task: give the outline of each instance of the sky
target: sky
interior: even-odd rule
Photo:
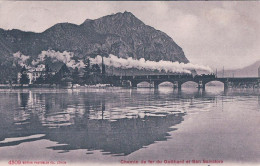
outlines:
[[[18,29],[28,31],[41,32],[57,23],[66,22],[77,24],[81,24],[87,19],[96,19],[103,16],[119,12],[127,11],[132,13],[146,24],[164,32],[170,36],[180,46],[191,63],[203,65],[207,65],[214,69],[216,68],[221,69],[225,66],[225,69],[240,68],[251,64],[260,59],[260,1],[253,1],[243,2],[239,1],[207,2],[200,1],[156,2],[118,2],[113,1],[107,2],[101,2],[95,1],[87,2],[55,1],[57,2],[43,1],[24,1],[20,2],[8,1],[2,1],[0,4],[0,28],[7,29]]]

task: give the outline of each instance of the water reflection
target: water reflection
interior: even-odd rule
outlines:
[[[165,108],[165,110],[160,110],[158,106],[150,104],[155,98],[160,99],[159,94],[156,96],[146,92],[125,93],[120,91],[116,93],[110,92],[84,92],[78,93],[56,92],[46,93],[30,91],[19,91],[16,93],[12,93],[8,100],[18,104],[13,108],[6,110],[1,110],[1,120],[0,147],[18,145],[25,142],[29,142],[41,139],[47,139],[64,145],[54,146],[49,149],[66,151],[78,149],[99,150],[113,154],[120,155],[127,155],[143,147],[151,144],[157,141],[162,141],[167,140],[168,132],[173,130],[171,127],[183,121],[184,112],[175,111],[171,108]],[[8,138],[24,137],[38,134],[44,134],[44,136],[33,138],[10,141],[2,141]],[[4,121],[4,117],[11,117],[8,122]],[[162,101],[156,103],[164,108]],[[3,104],[3,106],[8,107],[8,105]]]
[[[162,141],[166,140],[168,135],[167,132],[171,131],[170,127],[180,123],[183,119],[184,113],[178,113],[180,114],[169,115],[162,117],[149,117],[129,119],[126,118],[111,122],[107,120],[99,120],[79,119],[78,123],[71,127],[67,128],[68,127],[61,128],[57,130],[50,130],[46,136],[48,139],[67,145],[62,145],[48,148],[56,150],[64,150],[62,151],[71,150],[81,149],[96,150],[100,150],[100,149],[104,152],[108,152],[112,154],[125,155],[129,154],[143,147],[151,144],[157,141]]]
[[[61,152],[66,152],[72,150],[82,149],[93,150],[102,150],[104,154],[127,155],[158,141],[166,141],[169,136],[169,132],[175,130],[175,126],[183,121],[186,114],[197,113],[203,111],[209,111],[221,101],[223,110],[225,102],[231,102],[241,99],[233,97],[243,95],[253,98],[257,95],[258,105],[260,107],[260,97],[258,92],[253,92],[248,95],[248,92],[226,91],[222,91],[217,93],[205,91],[184,91],[186,90],[178,91],[159,89],[161,90],[145,89],[147,90],[137,89],[133,90],[129,89],[112,90],[86,91],[56,90],[38,91],[34,90],[16,91],[8,93],[1,97],[0,112],[0,147],[18,145],[25,142],[29,142],[42,139],[46,139],[60,143],[56,146],[49,147],[47,148]],[[13,141],[2,141],[8,138],[15,138],[41,134],[39,137],[22,139]]]

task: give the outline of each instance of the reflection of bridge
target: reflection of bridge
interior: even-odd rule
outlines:
[[[121,82],[129,82],[130,86],[133,87],[137,87],[137,83],[138,84],[142,82],[148,82],[150,85],[150,87],[158,88],[159,84],[166,82],[168,82],[172,83],[174,88],[179,89],[181,89],[182,84],[183,84],[190,81],[198,84],[198,88],[204,90],[207,83],[214,81],[218,81],[223,83],[224,84],[224,88],[232,87],[249,88],[259,88],[260,86],[260,77],[249,77],[233,78],[235,77],[229,78],[230,77],[222,78],[218,78],[213,75],[196,76],[194,77],[191,75],[144,75],[140,76],[123,76],[115,78],[116,79],[120,79]]]

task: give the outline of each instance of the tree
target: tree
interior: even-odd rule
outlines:
[[[51,72],[51,70],[48,64],[45,64],[45,71],[46,73]]]
[[[90,77],[91,71],[91,67],[89,58],[87,58],[85,63],[85,67],[83,69],[84,74],[83,75],[83,79],[82,79],[84,83],[89,84],[90,84],[91,80]]]
[[[70,71],[66,65],[67,64],[64,64],[59,71],[61,75],[61,77],[62,77],[66,76],[70,74]]]
[[[100,66],[97,64],[93,64],[91,67],[91,72],[94,74],[100,74],[101,72]]]
[[[29,83],[29,79],[27,73],[27,71],[25,67],[23,67],[21,71],[21,74],[20,83],[23,87],[23,84],[28,84]]]
[[[45,63],[45,74],[43,80],[44,78],[44,83],[48,83],[46,84],[52,83],[53,75],[52,76],[52,71],[47,63],[46,65]]]
[[[84,77],[86,76],[90,76],[89,75],[91,71],[91,67],[89,58],[88,60],[87,58],[86,63],[84,69]]]
[[[77,67],[76,67],[73,72],[72,75],[73,83],[76,84],[74,83],[79,83],[80,82],[79,79],[80,78],[79,75],[79,71]]]
[[[51,76],[51,80],[50,82],[57,85],[58,84],[62,83],[63,80],[65,79],[62,79],[68,76],[69,76],[70,72],[66,65],[67,64],[64,64],[57,73],[53,76]]]
[[[51,83],[56,84],[56,85],[60,83],[62,78],[60,73],[59,72],[55,74],[51,79]]]

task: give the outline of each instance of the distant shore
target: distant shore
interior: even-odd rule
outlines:
[[[18,84],[0,84],[0,89],[25,89],[40,88],[57,89],[72,89],[89,88],[106,88],[110,87],[127,88],[132,88],[129,86],[121,86],[117,85],[117,86],[109,84],[94,84],[90,85],[84,84],[86,85],[72,84],[65,84],[67,85],[61,84],[22,84],[24,85]],[[148,85],[139,85],[138,88],[154,88]],[[191,83],[187,83],[184,87],[195,87],[196,85]],[[221,85],[212,83],[207,86],[216,87],[223,86]],[[174,85],[170,84],[164,84],[160,86],[163,87],[171,87]]]
[[[101,84],[87,85],[71,84],[66,85],[60,84],[22,84],[0,84],[0,89],[24,89],[37,88],[41,88],[60,89],[66,89],[83,88],[99,88],[114,87],[113,85],[107,84]],[[115,86],[118,87],[122,87],[120,86]]]

